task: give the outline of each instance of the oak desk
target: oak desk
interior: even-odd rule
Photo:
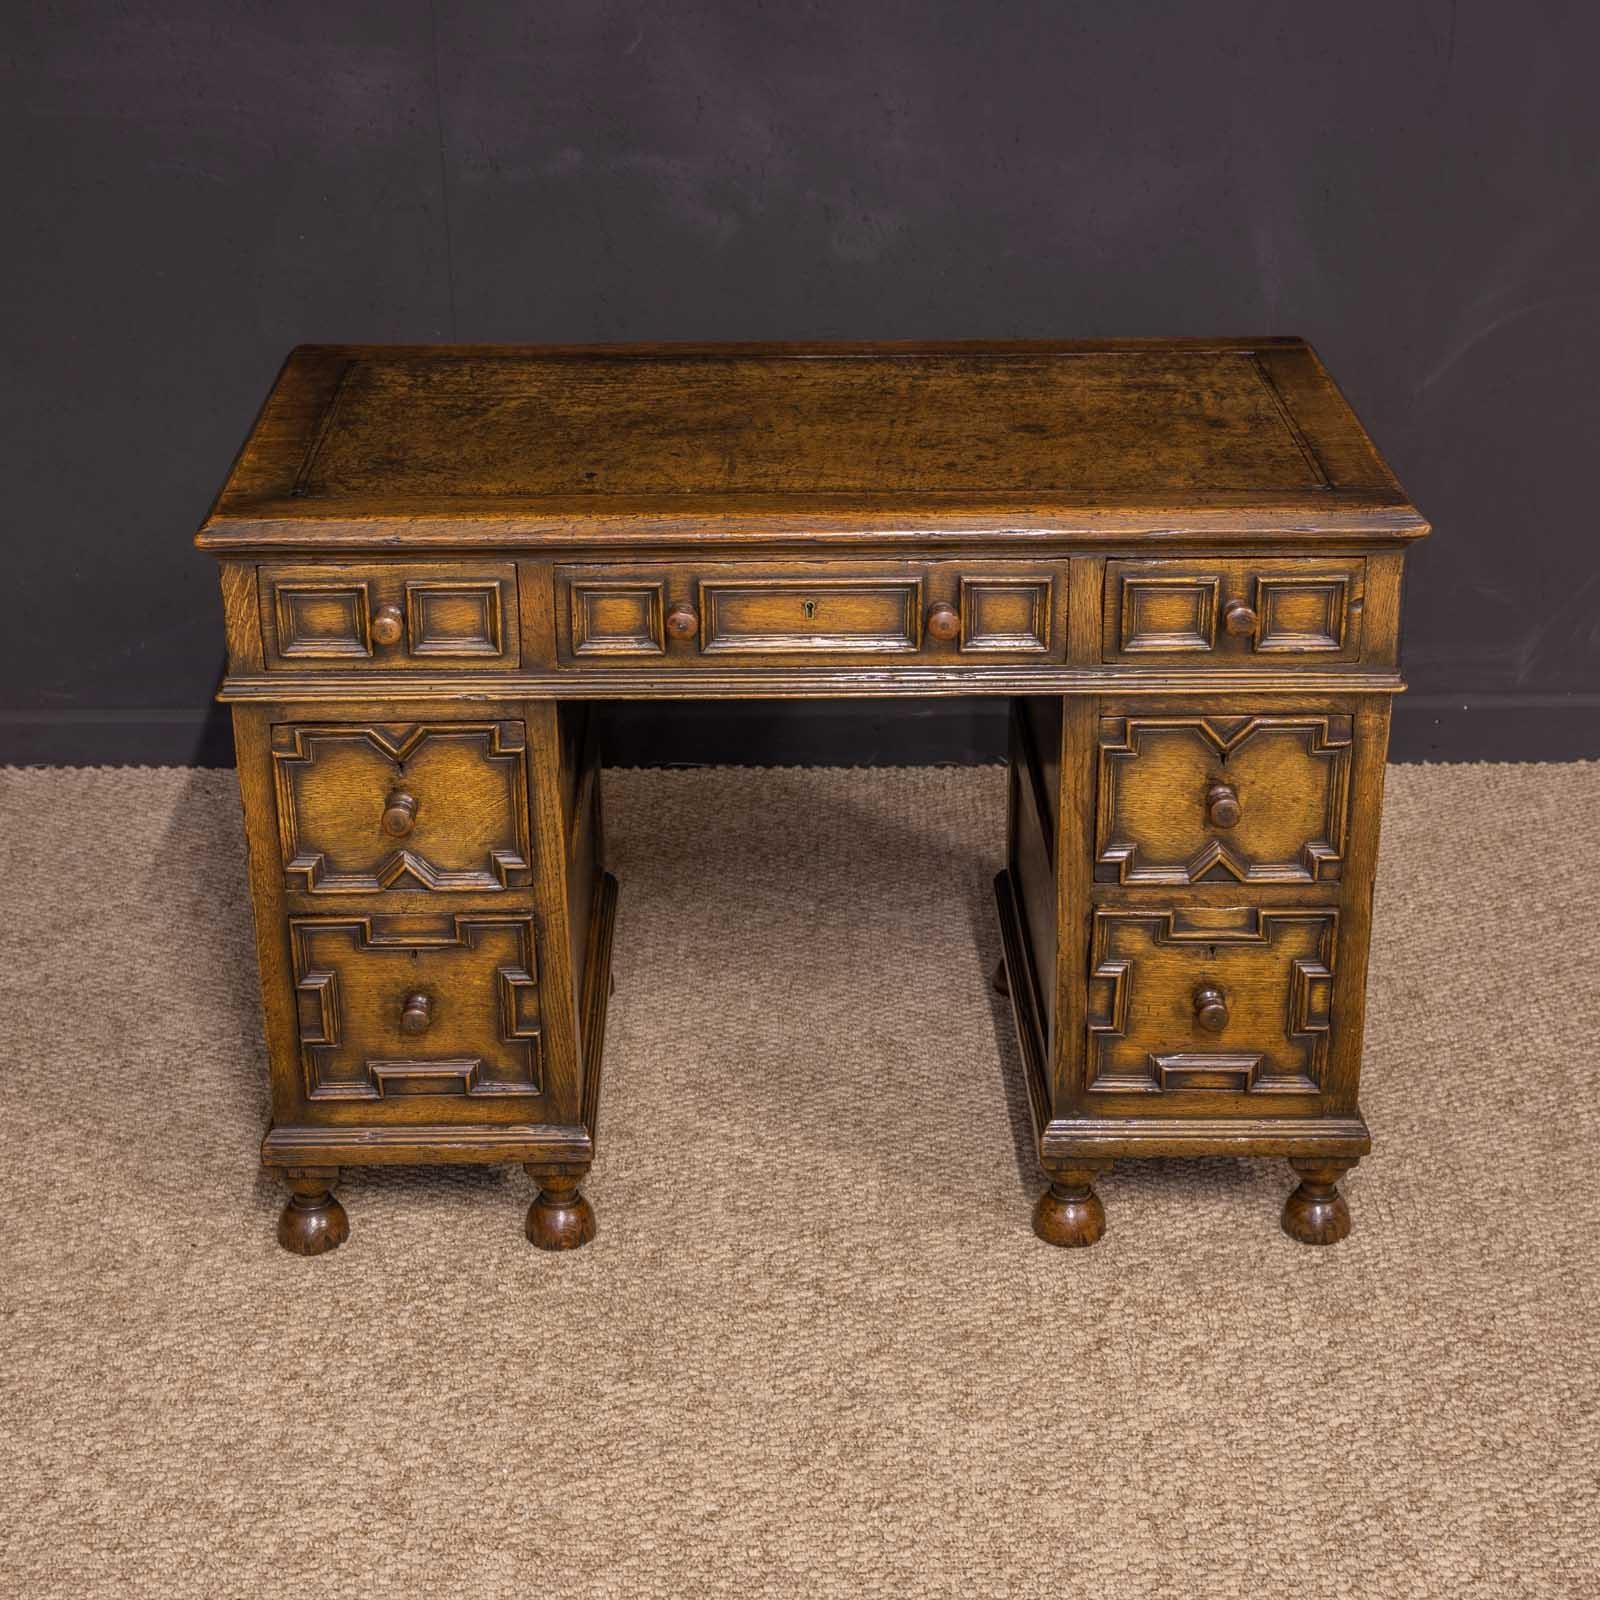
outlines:
[[[591,703],[604,699],[1007,695],[1012,705],[1006,865],[996,882],[1004,965],[1047,1187],[1033,1225],[1049,1243],[1092,1244],[1105,1227],[1094,1179],[1120,1157],[1281,1154],[1299,1173],[1282,1224],[1299,1241],[1330,1244],[1350,1227],[1338,1180],[1370,1147],[1357,1099],[1371,898],[1406,543],[1428,531],[1309,347],[1295,339],[1081,343],[542,348],[306,347],[291,353],[197,541],[219,558],[230,664],[220,696],[233,707],[272,1076],[272,1123],[262,1155],[289,1183],[279,1240],[304,1255],[335,1248],[349,1228],[332,1188],[343,1164],[519,1161],[538,1182],[526,1233],[547,1249],[584,1244],[595,1218],[579,1187],[594,1155],[617,885],[606,871]]]

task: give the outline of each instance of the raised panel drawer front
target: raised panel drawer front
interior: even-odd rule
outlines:
[[[511,564],[342,564],[262,565],[258,574],[266,664],[271,669],[300,672],[362,671],[491,671],[517,667],[520,661],[516,571]]]
[[[689,667],[701,663],[720,666],[799,658],[852,662],[890,659],[898,663],[1062,659],[1067,564],[857,561],[847,562],[608,565],[558,568],[557,626],[559,659],[566,665]]]
[[[1183,886],[1207,881],[1255,883],[1325,882],[1339,879],[1345,846],[1352,737],[1352,716],[1340,713],[1197,714],[1184,712],[1103,717],[1100,721],[1095,878],[1102,882]]]
[[[1103,648],[1106,661],[1138,661],[1152,666],[1215,665],[1287,666],[1302,658],[1309,666],[1354,663],[1361,660],[1365,562],[1359,558],[1308,558],[1303,560],[1183,559],[1109,562],[1106,582]]]
[[[389,890],[490,891],[527,887],[532,879],[524,770],[525,735],[520,721],[413,725],[285,724],[273,728],[272,747],[282,859],[289,889],[307,893],[376,893]]]
[[[305,1098],[311,1102],[424,1102],[417,1119],[437,1118],[442,1101],[464,1108],[543,1095],[541,1020],[535,926],[529,914],[472,913],[427,917],[348,915],[291,918],[289,927]]]
[[[1152,908],[1101,907],[1094,912],[1088,993],[1087,1089],[1093,1093],[1181,1094],[1214,1099],[1219,1093],[1255,1097],[1315,1095],[1321,1091],[1329,1051],[1338,914],[1334,908],[1268,908],[1199,906]]]

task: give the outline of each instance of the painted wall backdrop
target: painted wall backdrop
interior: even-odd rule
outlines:
[[[0,634],[0,760],[226,760],[226,729],[208,708],[221,660],[214,570],[188,543],[286,349],[300,341],[572,340],[1295,333],[1312,338],[1437,531],[1413,561],[1398,755],[1443,757],[1600,755],[1600,555],[1592,482],[1600,419],[1600,96],[1593,93],[1600,11],[1560,0],[1357,0],[1335,7],[1248,0],[1036,4],[781,0],[551,0],[450,5],[413,0],[53,4],[14,12],[0,68],[8,245],[0,256],[6,601]],[[983,704],[950,708],[648,708],[615,718],[612,759],[976,757],[999,750],[998,714]]]

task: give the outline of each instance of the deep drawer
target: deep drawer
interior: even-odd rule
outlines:
[[[1128,884],[1185,885],[1208,881],[1254,883],[1329,882],[1340,878],[1345,850],[1352,743],[1352,716],[1343,713],[1230,710],[1226,712],[1163,711],[1102,717],[1099,728],[1095,860],[1097,881]]]
[[[535,923],[527,913],[468,913],[430,918],[350,915],[291,918],[289,927],[305,1097],[310,1103],[392,1102],[390,1120],[480,1120],[497,1104],[514,1118],[536,1114],[529,1101],[544,1094],[542,1032]]]
[[[302,672],[363,670],[484,671],[515,667],[520,663],[516,572],[512,564],[407,564],[264,565],[258,570],[264,656],[268,669]]]
[[[786,659],[865,661],[1059,660],[1064,656],[1066,563],[1027,564],[932,562],[772,563],[757,564],[641,564],[626,566],[564,566],[557,569],[557,631],[559,660],[567,666],[645,664],[660,666],[731,665]]]
[[[522,723],[494,721],[395,726],[371,724],[283,724],[273,728],[272,749],[282,861],[289,888],[307,893],[377,893],[390,890],[487,891],[526,887],[531,880]]]
[[[1088,986],[1086,1088],[1093,1094],[1179,1095],[1199,1103],[1237,1095],[1254,1101],[1319,1094],[1323,1088],[1331,1038],[1338,913],[1333,907],[1186,906],[1150,908],[1100,907],[1094,912]]]
[[[1361,660],[1365,562],[1359,558],[1313,560],[1168,559],[1149,561],[1111,561],[1107,569],[1102,650],[1105,661],[1141,661],[1165,666],[1244,665],[1282,666],[1301,656],[1321,666]]]

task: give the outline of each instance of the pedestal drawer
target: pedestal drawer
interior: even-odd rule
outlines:
[[[1092,1094],[1160,1095],[1195,1102],[1249,1100],[1254,1111],[1273,1100],[1299,1101],[1322,1092],[1331,1036],[1339,914],[1335,908],[1186,905],[1146,909],[1100,906],[1093,915],[1088,986],[1086,1088]]]
[[[1182,710],[1101,717],[1098,736],[1095,876],[1099,882],[1180,886],[1207,881],[1258,883],[1335,881],[1341,876],[1347,825],[1353,718],[1347,713]]]
[[[499,1103],[516,1119],[532,1115],[528,1100],[544,1095],[542,1029],[535,924],[529,913],[468,913],[451,916],[347,915],[290,918],[289,928],[305,1099],[315,1106],[349,1105],[365,1118],[386,1103],[386,1121],[480,1120]]]
[[[417,723],[413,725],[282,723],[271,730],[280,847],[287,886],[299,892],[376,894],[385,891],[477,892],[524,888],[532,881],[522,723],[514,721]]]

